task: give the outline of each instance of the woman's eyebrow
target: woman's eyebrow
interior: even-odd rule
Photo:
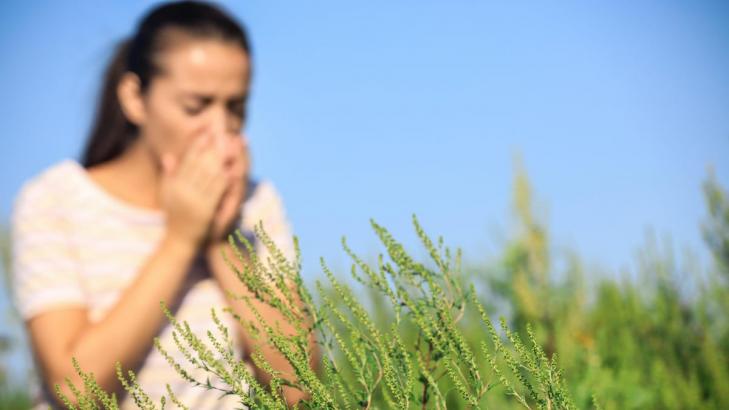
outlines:
[[[186,100],[195,99],[193,100],[198,100],[204,103],[208,103],[214,100],[214,97],[210,95],[191,92],[182,92],[184,93],[180,94],[180,99]]]
[[[216,97],[211,95],[192,92],[184,92],[180,94],[180,99],[192,99],[199,100],[202,102],[208,103],[216,99]],[[249,94],[246,93],[242,94],[233,95],[226,99],[227,101],[236,102],[243,102],[247,100]]]
[[[229,102],[236,103],[242,103],[246,101],[248,97],[248,94],[239,94],[241,95],[237,95],[231,96],[228,100]]]

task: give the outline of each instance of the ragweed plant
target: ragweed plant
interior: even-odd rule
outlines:
[[[259,348],[250,355],[257,367],[271,374],[271,382],[265,387],[256,379],[245,362],[235,357],[229,331],[222,323],[216,310],[210,313],[218,331],[200,335],[194,334],[187,323],[177,321],[165,305],[161,306],[174,329],[174,341],[188,363],[179,363],[155,340],[155,346],[184,380],[198,387],[218,390],[224,395],[236,395],[243,407],[267,409],[287,409],[282,387],[287,386],[307,393],[307,399],[299,402],[297,408],[327,409],[384,408],[400,409],[423,408],[478,408],[484,406],[484,396],[496,390],[513,398],[516,403],[528,409],[574,409],[554,356],[548,358],[530,330],[526,342],[510,330],[503,319],[496,327],[477,297],[475,287],[462,276],[461,252],[445,247],[441,237],[434,243],[414,216],[413,226],[430,259],[424,262],[417,262],[385,228],[372,221],[371,225],[385,249],[374,264],[368,264],[343,242],[344,251],[352,258],[351,274],[355,282],[351,284],[337,277],[322,259],[320,265],[328,282],[316,281],[318,296],[316,300],[301,278],[301,258],[298,242],[295,238],[295,260],[288,260],[259,224],[254,232],[267,251],[266,260],[261,260],[250,241],[239,231],[229,237],[231,253],[245,264],[235,265],[225,253],[226,261],[253,296],[231,295],[245,301],[254,320],[242,318],[228,307],[221,310],[233,316],[251,335],[274,346],[290,364],[295,374],[288,378],[273,370]],[[118,409],[116,397],[100,389],[92,374],[85,374],[74,359],[74,366],[84,382],[83,390],[68,382],[75,400],[64,397],[58,385],[55,389],[68,407],[83,409]],[[141,409],[165,408],[169,403],[186,409],[167,384],[168,395],[155,402],[139,386],[132,371],[124,372],[117,362],[117,375],[126,391]],[[255,306],[253,298],[279,311],[295,328],[294,333],[284,333],[277,323],[270,323]],[[379,303],[380,318],[373,317],[371,309],[352,285],[367,288]],[[323,354],[319,368],[312,370],[309,338],[313,331]],[[185,368],[188,364],[211,375],[205,380],[195,379]],[[468,340],[463,333],[464,325],[480,329],[481,338]],[[467,310],[477,320],[464,324]],[[210,383],[211,377],[223,384]]]

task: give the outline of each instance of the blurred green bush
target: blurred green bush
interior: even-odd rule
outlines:
[[[332,273],[322,261],[327,281],[317,282],[317,294],[313,295],[299,279],[299,261],[276,260],[274,270],[296,283],[295,289],[306,304],[303,309],[293,307],[289,300],[276,300],[260,281],[255,280],[256,271],[238,273],[242,280],[265,300],[288,311],[294,317],[310,317],[322,345],[324,359],[320,375],[304,370],[307,356],[303,336],[309,328],[302,324],[300,337],[285,338],[270,327],[245,324],[269,336],[294,364],[300,381],[294,385],[313,394],[303,408],[490,408],[729,409],[729,203],[726,193],[711,175],[703,185],[708,217],[701,228],[714,261],[708,269],[689,264],[679,266],[670,246],[651,238],[639,254],[637,271],[620,276],[590,271],[576,255],[568,255],[560,265],[551,247],[546,224],[534,214],[528,178],[519,170],[514,186],[515,231],[497,261],[487,266],[461,266],[460,252],[452,252],[440,241],[432,242],[415,219],[416,230],[432,259],[416,262],[382,226],[372,223],[387,252],[376,261],[365,262],[344,244],[353,261],[350,281]],[[274,378],[273,391],[255,385],[256,397],[241,397],[241,403],[263,408],[282,407],[276,386],[288,384],[283,378]],[[180,338],[188,343],[184,348],[210,353],[212,373],[226,351],[209,346],[177,324]],[[139,396],[141,406],[145,408],[144,392],[130,384],[129,391]],[[231,371],[229,383],[239,383],[243,375]],[[0,408],[8,407],[4,394]],[[93,409],[97,404],[90,400],[86,405]]]

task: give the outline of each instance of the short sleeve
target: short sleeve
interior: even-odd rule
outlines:
[[[27,320],[38,314],[56,307],[75,305],[86,306],[85,294],[79,280],[78,263],[70,241],[68,219],[63,213],[62,202],[44,185],[24,185],[15,200],[11,217],[11,285],[14,302],[22,318]]]
[[[258,223],[262,223],[264,231],[288,260],[293,262],[295,257],[292,228],[285,211],[282,199],[272,183],[268,181],[262,181],[257,184],[251,197],[245,204],[243,209],[242,232],[250,234]],[[260,261],[266,261],[270,254],[266,247],[262,244],[260,240],[256,239],[253,244]]]

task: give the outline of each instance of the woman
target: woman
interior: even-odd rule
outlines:
[[[223,289],[244,293],[244,289],[220,254],[228,234],[238,227],[248,234],[259,221],[287,256],[292,256],[291,234],[279,197],[270,182],[249,182],[249,162],[246,138],[239,134],[244,124],[251,74],[250,45],[242,28],[218,8],[195,1],[162,5],[146,15],[131,38],[120,45],[106,73],[95,123],[81,162],[63,160],[26,183],[16,199],[12,215],[14,300],[26,323],[43,386],[41,405],[57,400],[53,386],[58,382],[67,396],[73,397],[63,381],[66,376],[78,386],[82,385],[72,366],[71,357],[77,358],[84,372],[93,372],[101,386],[123,397],[113,366],[116,361],[137,372],[139,384],[154,400],[166,393],[166,383],[189,408],[232,408],[240,405],[231,395],[218,401],[219,391],[201,389],[183,381],[151,343],[156,335],[169,353],[179,352],[172,339],[172,330],[160,307],[160,300],[172,307],[178,319],[187,320],[198,335],[212,328],[210,308],[231,305],[238,314],[251,317],[240,301],[230,301]],[[229,315],[221,315],[231,332],[238,357],[245,357],[253,341]],[[263,352],[275,368],[286,371],[289,365],[268,345]],[[300,398],[298,391],[286,390],[290,403]],[[130,397],[122,398],[122,408],[134,407]],[[266,316],[275,319],[277,312],[263,309]],[[258,371],[258,379],[266,383],[269,376]],[[197,372],[198,379],[205,380],[208,374]]]

